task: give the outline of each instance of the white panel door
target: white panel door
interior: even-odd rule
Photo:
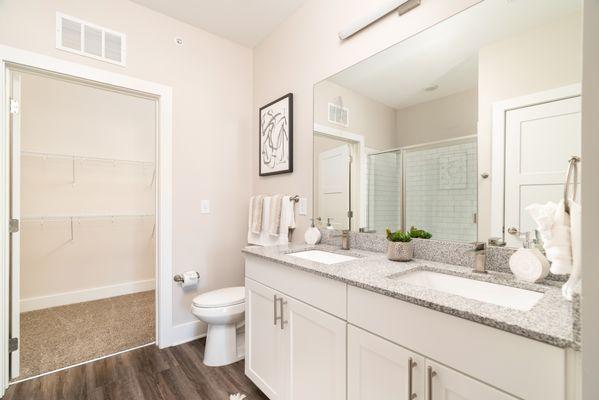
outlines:
[[[533,231],[536,225],[526,210],[527,206],[534,203],[558,202],[563,196],[563,187],[569,159],[573,155],[581,156],[581,137],[580,124],[581,120],[580,97],[570,98],[512,110],[506,113],[505,164],[505,215],[504,225],[506,240],[510,246],[520,246],[521,242],[514,236],[507,234],[507,230],[512,227],[521,232]]]
[[[10,92],[9,113],[11,156],[10,190],[11,194],[10,205],[10,218],[17,221],[20,221],[20,167],[21,157],[20,134],[21,78],[19,73],[13,71],[9,71]],[[18,230],[10,234],[10,336],[11,340],[16,340],[19,347],[20,333],[20,234]],[[10,378],[15,380],[20,374],[20,351],[18,348],[10,353]]]
[[[287,386],[288,400],[346,400],[346,322],[302,302],[286,297],[284,307],[284,329],[288,345],[287,362],[288,370]]]
[[[426,373],[427,399],[434,400],[516,400],[516,398],[492,387],[475,380],[456,371],[426,359]],[[428,392],[429,386],[433,392]]]
[[[323,218],[323,223],[326,223],[327,218],[331,218],[331,225],[337,229],[349,229],[348,211],[350,210],[350,147],[348,143],[343,145],[323,152],[319,154],[319,186],[318,190],[319,206],[319,217]]]
[[[397,345],[349,324],[348,329],[348,400],[403,400],[424,399],[424,378],[425,362],[423,357],[415,354]]]
[[[275,298],[279,293],[246,277],[245,283],[246,291],[246,348],[245,371],[246,375],[272,400],[284,399],[284,392],[286,375],[285,368],[285,354],[286,350],[283,336],[283,332],[275,319],[277,302]]]

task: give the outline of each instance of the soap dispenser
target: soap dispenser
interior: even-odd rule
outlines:
[[[512,272],[518,279],[528,282],[536,282],[544,278],[549,274],[550,264],[546,257],[545,257],[535,245],[534,240],[531,240],[531,232],[524,233],[523,248],[518,249],[510,258],[509,265]]]
[[[304,236],[306,244],[314,245],[319,243],[321,239],[321,233],[320,231],[315,225],[313,217],[311,220],[311,225],[306,231]]]

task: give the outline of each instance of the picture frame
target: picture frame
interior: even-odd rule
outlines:
[[[293,172],[293,94],[289,93],[269,103],[259,109],[259,176],[266,176],[289,173]]]

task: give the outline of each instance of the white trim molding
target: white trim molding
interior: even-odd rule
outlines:
[[[171,87],[55,58],[7,46],[0,45],[0,71],[2,106],[0,133],[0,241],[1,248],[0,303],[1,328],[0,333],[0,396],[8,385],[8,366],[9,300],[9,237],[8,230],[9,178],[8,173],[10,165],[8,138],[9,134],[7,112],[8,108],[7,97],[6,70],[10,65],[27,68],[31,68],[112,86],[139,93],[156,99],[158,107],[157,158],[157,202],[156,225],[157,254],[156,259],[156,343],[161,348],[171,346],[172,318],[172,123],[173,116]]]
[[[489,237],[498,237],[505,238],[503,230],[504,226],[505,200],[505,118],[508,111],[531,106],[548,102],[561,100],[579,96],[581,95],[581,84],[574,84],[505,100],[494,103],[492,107],[491,170],[491,229]]]
[[[107,286],[97,287],[36,297],[26,298],[21,299],[20,304],[20,313],[36,310],[59,306],[97,300],[119,296],[147,291],[154,290],[156,286],[155,279],[145,280],[121,283]]]

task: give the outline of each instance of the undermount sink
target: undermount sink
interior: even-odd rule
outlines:
[[[436,272],[420,270],[397,276],[392,278],[399,281],[463,297],[522,311],[527,311],[533,308],[536,303],[543,297],[543,293],[481,281],[480,281]]]
[[[307,250],[288,254],[288,255],[299,258],[307,260],[314,261],[325,264],[334,264],[349,261],[356,259],[356,257],[341,254],[318,250]]]

